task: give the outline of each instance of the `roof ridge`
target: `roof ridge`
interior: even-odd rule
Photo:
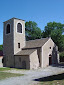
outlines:
[[[10,20],[15,19],[16,19],[20,20],[25,21],[25,20],[13,17],[3,22],[4,23]]]
[[[31,40],[26,41],[26,42],[38,40],[46,39],[50,39],[48,37],[47,38],[43,38],[39,39]]]

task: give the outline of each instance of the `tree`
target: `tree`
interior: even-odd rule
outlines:
[[[38,39],[42,38],[42,34],[41,30],[37,25],[37,23],[33,21],[30,21],[25,23],[26,36],[26,40],[31,40]]]
[[[58,47],[59,49],[59,51],[63,51],[64,49],[64,35],[63,37],[62,33],[60,29],[56,29],[51,32],[51,37],[52,39]]]
[[[49,22],[51,23],[47,23],[47,27],[46,25],[45,28],[43,32],[43,37],[51,37],[52,39],[58,47],[59,49],[59,51],[63,51],[64,49],[64,34],[63,36],[64,28],[64,24],[53,22]]]
[[[0,45],[0,50],[3,50],[3,45]]]
[[[43,32],[43,37],[50,37],[51,36],[51,32],[56,29],[60,29],[62,32],[63,34],[64,30],[64,24],[59,23],[55,22],[51,22],[47,23],[47,27],[46,25],[45,28]]]

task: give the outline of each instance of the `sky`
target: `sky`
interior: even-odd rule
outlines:
[[[53,22],[53,21],[62,23],[63,25],[64,21],[64,0],[0,0],[0,44],[3,44],[3,22],[9,19],[14,17],[25,20],[25,22],[28,21],[35,21],[38,25],[39,28],[41,28],[41,30],[44,30],[44,28],[47,24],[49,22]]]

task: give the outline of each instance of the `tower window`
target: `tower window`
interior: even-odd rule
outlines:
[[[20,48],[20,43],[18,43],[18,48]]]
[[[17,26],[17,31],[18,33],[22,33],[22,27],[21,23],[18,23]]]
[[[8,24],[6,28],[6,34],[10,33],[10,24]]]

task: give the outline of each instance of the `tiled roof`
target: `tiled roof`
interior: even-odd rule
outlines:
[[[50,38],[41,38],[43,39],[38,39],[34,40],[26,41],[26,46],[22,49],[31,48],[35,48],[43,46],[48,40]]]
[[[34,40],[26,41],[26,45],[21,51],[14,55],[29,55],[35,51],[36,49],[33,48],[37,48],[42,46],[47,42],[49,38],[41,38],[43,39],[38,39]]]
[[[31,49],[29,50],[22,50],[16,54],[14,55],[29,55],[35,51],[37,49]]]
[[[10,19],[16,19],[25,21],[25,20],[13,17],[13,18]]]
[[[26,20],[20,19],[14,17],[8,20],[3,22],[4,23],[10,20],[15,19],[24,21]]]

